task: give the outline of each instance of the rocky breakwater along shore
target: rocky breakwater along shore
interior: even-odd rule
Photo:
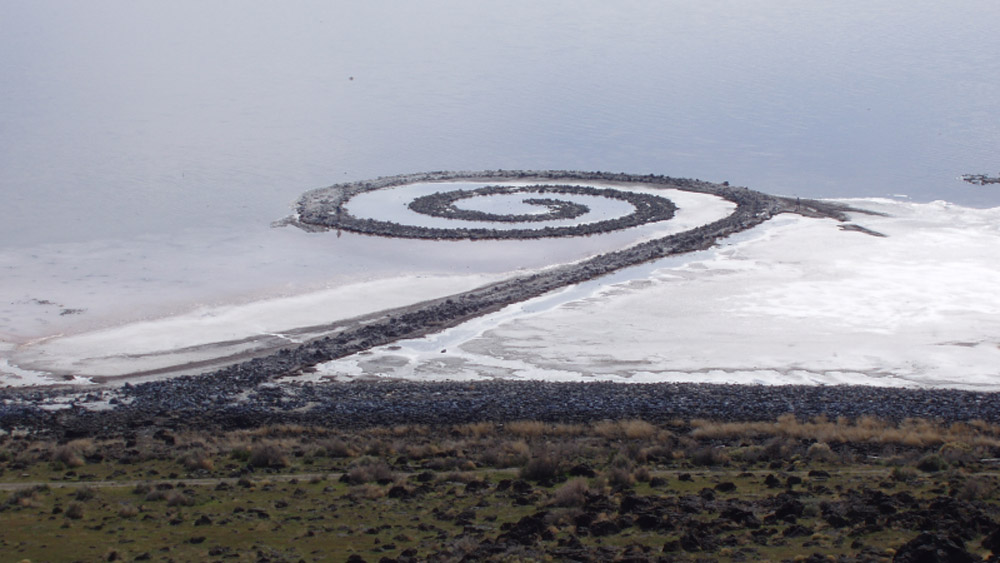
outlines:
[[[379,236],[402,237],[427,235],[393,223],[353,219],[345,207],[352,197],[364,192],[416,183],[440,182],[444,194],[450,182],[517,183],[556,183],[547,190],[537,185],[489,187],[488,191],[523,192],[558,217],[583,214],[585,205],[558,203],[559,194],[573,192],[628,201],[636,210],[613,220],[580,224],[583,231],[544,229],[531,236],[573,236],[592,233],[595,224],[603,231],[635,226],[635,220],[668,220],[676,206],[666,198],[622,190],[621,196],[583,186],[578,190],[568,184],[576,182],[653,190],[680,190],[713,195],[736,204],[731,214],[711,223],[577,262],[498,282],[467,292],[391,311],[348,327],[338,333],[207,373],[90,392],[89,396],[78,390],[8,391],[0,397],[0,422],[5,427],[63,428],[70,433],[98,433],[166,419],[229,426],[249,425],[275,421],[299,421],[338,425],[463,420],[473,416],[499,420],[531,418],[572,420],[627,416],[719,416],[738,419],[772,417],[787,412],[799,412],[810,393],[798,388],[774,388],[729,392],[726,387],[566,385],[506,382],[466,384],[382,383],[275,385],[272,380],[308,372],[312,366],[405,338],[416,338],[540,295],[645,262],[711,247],[721,238],[754,227],[782,212],[847,221],[847,212],[865,212],[831,203],[775,197],[741,187],[657,176],[557,171],[493,171],[485,172],[440,172],[399,176],[336,186],[306,193],[300,202],[298,224],[309,229],[353,229]],[[851,415],[877,391],[842,391],[844,397],[859,395],[860,406],[847,404],[855,399],[821,403],[837,414]],[[446,215],[454,202],[470,196],[432,198],[424,204]],[[58,411],[40,410],[39,405],[70,401],[78,406]],[[916,398],[906,403],[914,416],[923,415]],[[488,228],[466,238],[491,238]],[[773,398],[749,401],[750,393]]]

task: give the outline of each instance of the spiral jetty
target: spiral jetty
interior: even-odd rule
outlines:
[[[736,386],[669,384],[609,386],[590,383],[496,382],[471,383],[381,382],[274,384],[274,380],[314,371],[316,365],[398,340],[421,337],[558,289],[653,260],[709,248],[722,238],[754,227],[783,212],[846,221],[848,212],[871,213],[833,203],[768,195],[747,188],[664,176],[596,172],[499,170],[479,172],[435,172],[394,176],[337,185],[308,192],[299,200],[296,225],[307,230],[345,230],[377,236],[455,239],[527,238],[589,235],[671,218],[676,207],[666,198],[613,189],[609,186],[680,190],[714,195],[736,204],[729,216],[698,227],[577,262],[493,283],[470,291],[357,319],[302,345],[264,351],[261,356],[203,374],[91,390],[75,388],[0,391],[0,429],[20,428],[69,436],[122,434],[143,426],[243,427],[286,421],[344,426],[399,422],[402,417],[413,422],[459,422],[484,419],[555,418],[574,420],[628,416],[669,417],[690,414],[743,419],[772,418],[781,412],[815,410],[815,393],[831,393],[792,386],[759,389],[753,393],[768,396],[752,404],[729,399],[747,394]],[[548,209],[529,218],[484,217],[495,222],[575,218],[587,212],[585,205],[558,199],[564,193],[616,198],[632,204],[634,212],[617,219],[555,229],[430,229],[352,216],[344,205],[354,196],[367,191],[415,183],[458,181],[500,184],[469,191],[433,194],[410,205],[417,212],[454,218],[484,220],[481,212],[465,211],[454,205],[457,200],[497,193],[525,192],[532,196],[525,202]],[[989,394],[946,393],[915,390],[893,392],[902,414],[932,407],[934,412],[994,418],[999,398]],[[885,404],[869,397],[863,401],[849,398],[857,392],[843,387],[844,402],[827,397],[818,403],[848,416],[867,412],[866,406]],[[68,399],[74,404],[57,412],[38,408]],[[104,401],[106,410],[94,411],[76,403]],[[503,182],[540,182],[548,185],[503,186]],[[976,405],[975,413],[954,409],[955,404]],[[577,181],[601,184],[601,188],[571,185]],[[726,406],[720,413],[714,395]]]

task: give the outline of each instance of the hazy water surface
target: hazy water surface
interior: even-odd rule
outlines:
[[[381,280],[390,285],[415,276],[428,285],[440,275],[488,276],[578,259],[654,235],[663,224],[581,239],[436,243],[269,228],[305,190],[346,181],[431,170],[558,169],[652,173],[745,185],[765,192],[810,197],[896,197],[922,201],[941,199],[975,207],[1000,207],[1000,187],[974,187],[957,180],[962,173],[1000,174],[1000,5],[995,0],[882,2],[701,1],[623,2],[318,1],[273,2],[253,1],[0,0],[0,377],[18,357],[96,329],[163,317],[218,320],[226,307]],[[678,193],[679,216],[664,228],[679,228],[687,218],[711,220],[720,209],[699,207]],[[913,245],[914,259],[937,263],[936,255]],[[997,262],[983,250],[975,259],[990,273]],[[131,354],[136,340],[117,343],[114,353]],[[952,267],[956,279],[989,277]],[[978,248],[948,236],[941,244]],[[950,222],[975,211],[957,209]],[[928,206],[947,216],[949,206]]]
[[[959,174],[1000,172],[1000,34],[1000,5],[995,2],[655,2],[319,2],[169,2],[0,0],[0,247],[177,232],[210,223],[243,230],[283,216],[302,190],[342,181],[434,169],[549,168],[657,173],[741,184],[768,192],[823,197],[905,194],[917,200],[943,199],[978,206],[1000,205],[1000,190],[968,186],[955,179]]]

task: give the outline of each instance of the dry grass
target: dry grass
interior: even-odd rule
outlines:
[[[426,436],[430,431],[430,427],[426,425],[416,424],[396,424],[398,425],[379,427],[370,429],[371,436],[382,438],[398,438]]]
[[[551,436],[563,438],[576,437],[586,435],[589,431],[589,427],[583,424],[556,423],[549,425],[547,434]]]
[[[460,436],[476,438],[482,438],[494,434],[496,428],[494,424],[490,422],[475,422],[477,423],[472,423],[457,425],[453,427],[453,432]]]
[[[275,424],[262,427],[249,431],[247,435],[261,437],[291,437],[307,435],[314,435],[317,433],[325,433],[325,429],[294,424]]]
[[[691,422],[692,427],[691,436],[700,440],[744,438],[754,438],[762,436],[777,436],[798,439],[815,440],[829,444],[844,443],[866,443],[889,444],[917,447],[925,447],[944,444],[950,442],[960,442],[975,446],[1000,447],[1000,426],[978,421],[946,425],[923,419],[907,419],[897,424],[869,417],[861,417],[853,421],[840,416],[835,422],[821,416],[809,421],[800,421],[789,413],[772,422],[718,422],[698,419]]]
[[[629,419],[630,420],[604,421],[597,423],[593,426],[593,432],[600,436],[611,440],[618,439],[641,440],[647,440],[652,438],[657,435],[658,429],[653,425],[643,420]]]
[[[546,430],[546,424],[539,421],[532,421],[523,420],[521,421],[514,421],[505,425],[505,430],[512,435],[524,438],[536,438],[542,436]]]
[[[436,457],[446,452],[446,449],[437,444],[431,443],[422,444],[406,445],[402,447],[402,453],[411,460],[422,460]]]
[[[583,424],[555,423],[549,423],[533,420],[521,420],[507,423],[503,426],[506,433],[522,438],[538,438],[543,436],[565,438],[581,436],[589,433],[590,429],[587,425]]]
[[[382,498],[386,496],[387,492],[386,488],[381,486],[370,484],[361,484],[351,488],[345,497],[356,501],[363,500],[374,500]]]

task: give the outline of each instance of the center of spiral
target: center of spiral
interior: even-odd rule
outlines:
[[[414,212],[426,215],[450,219],[485,222],[517,223],[575,219],[590,212],[590,207],[579,203],[553,198],[526,198],[520,201],[525,204],[547,208],[548,212],[513,214],[503,214],[460,208],[457,202],[477,197],[523,193],[547,194],[552,193],[567,193],[549,189],[545,186],[520,187],[510,186],[488,186],[473,190],[460,189],[447,192],[439,192],[414,199],[407,207]]]

